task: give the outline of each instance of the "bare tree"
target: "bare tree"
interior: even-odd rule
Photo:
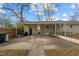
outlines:
[[[9,11],[9,13],[11,16],[15,16],[16,18],[17,21],[19,18],[20,23],[19,21],[20,26],[19,29],[25,29],[24,28],[23,24],[24,20],[24,14],[26,10],[27,12],[30,8],[30,3],[7,3],[2,5],[3,7],[1,8],[7,11]],[[16,25],[16,32],[17,30],[17,23]],[[13,6],[14,6],[14,7],[13,8]],[[24,30],[22,30],[22,31],[23,31]]]
[[[74,6],[74,10],[73,14],[70,15],[69,18],[70,21],[77,21],[79,16],[79,4],[74,4],[75,8]]]
[[[5,25],[5,28],[13,28],[13,25],[10,19],[11,19],[9,15],[3,14],[0,16],[0,25],[1,23],[4,27]]]
[[[43,6],[43,10],[44,14],[46,17],[47,21],[51,21],[55,11],[55,9],[58,5],[57,4],[48,3],[41,5]]]
[[[39,11],[39,6],[40,8],[41,4],[31,4],[31,6],[34,6],[36,10],[35,9],[35,14],[37,17],[40,22],[42,20],[42,16],[41,9]]]
[[[10,11],[12,16],[15,16],[23,22],[23,12],[25,11],[24,7],[25,8],[28,10],[30,6],[30,4],[29,3],[25,4],[26,3],[19,3],[15,4],[4,4],[2,8],[2,9],[7,10],[9,10]],[[11,5],[14,5],[15,7],[14,9]]]
[[[79,16],[77,12],[72,13],[74,14],[70,14],[69,19],[69,21],[77,21]]]

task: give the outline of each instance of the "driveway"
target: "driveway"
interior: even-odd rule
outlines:
[[[12,39],[7,42],[1,43],[0,45],[0,49],[30,49],[32,45],[33,41],[33,38],[32,40],[33,36],[32,35],[32,39],[30,35],[30,37],[28,36],[29,37],[16,38]]]
[[[0,49],[29,49],[30,50],[29,55],[32,56],[41,56],[45,55],[44,50],[53,49],[66,48],[78,48],[79,46],[79,44],[76,44],[65,40],[54,37],[44,36],[27,36],[29,37],[25,37],[13,39],[8,42],[7,42],[0,44]]]

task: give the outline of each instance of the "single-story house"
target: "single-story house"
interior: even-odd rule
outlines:
[[[29,35],[38,35],[36,34],[45,35],[50,35],[53,34],[51,35],[56,34],[54,35],[58,34],[65,35],[69,35],[79,33],[79,22],[77,21],[26,21],[28,22],[24,22],[24,32],[28,32]]]

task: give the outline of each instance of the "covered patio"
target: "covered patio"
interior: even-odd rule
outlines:
[[[38,35],[36,34],[45,35],[58,35],[56,34],[65,35],[66,37],[67,33],[67,28],[68,30],[67,25],[71,25],[66,23],[68,22],[63,22],[65,21],[61,22],[57,21],[50,22],[52,21],[42,21],[38,22],[26,22],[24,25],[24,32],[26,32],[27,31],[29,35],[30,33],[30,28],[32,33],[30,34],[35,35],[35,34]]]

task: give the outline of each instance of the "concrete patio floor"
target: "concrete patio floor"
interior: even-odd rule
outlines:
[[[8,42],[7,42],[0,44],[0,49],[29,49],[30,51],[28,55],[29,56],[45,56],[45,54],[44,50],[53,49],[66,48],[79,48],[79,44],[76,44],[65,40],[54,37],[44,36],[30,36],[26,37],[18,38],[13,39]]]

